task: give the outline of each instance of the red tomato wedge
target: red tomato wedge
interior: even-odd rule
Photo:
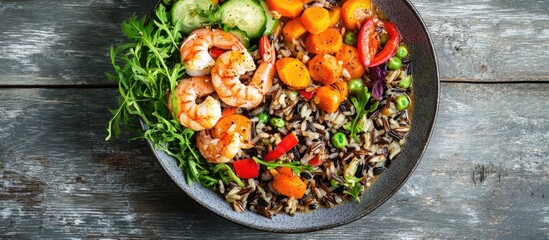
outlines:
[[[400,43],[400,34],[395,25],[387,21],[382,21],[383,26],[387,32],[389,39],[382,50],[378,54],[379,42],[376,37],[376,24],[377,20],[369,17],[360,30],[359,34],[358,43],[359,61],[366,67],[374,67],[382,64],[388,61],[395,53]]]

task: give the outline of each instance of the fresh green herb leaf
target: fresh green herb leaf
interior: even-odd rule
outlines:
[[[352,121],[349,121],[347,122],[341,127],[345,130],[350,131],[352,130],[352,126],[350,125],[352,125]]]
[[[375,102],[371,104],[370,108],[366,111],[366,113],[370,113],[373,112],[378,109],[379,105],[379,101],[375,101]]]
[[[212,4],[209,9],[205,10],[203,10],[197,9],[195,13],[199,16],[204,18],[208,20],[202,24],[206,25],[213,25],[219,27],[223,27],[223,25],[220,18],[220,15],[217,10],[217,5],[213,4]]]
[[[358,132],[358,124],[360,119],[365,115],[365,111],[364,111],[367,103],[368,103],[370,96],[370,94],[367,87],[363,87],[362,91],[357,91],[356,93],[356,97],[352,97],[351,100],[356,110],[356,114],[353,120],[352,119],[351,127],[350,129],[352,138],[354,138],[356,142],[360,142],[357,136]]]
[[[351,101],[356,110],[356,114],[350,124],[350,125],[344,124],[343,128],[351,132],[351,136],[356,142],[360,142],[359,141],[357,134],[364,130],[361,123],[361,119],[368,113],[376,111],[380,103],[376,101],[371,104],[369,109],[366,109],[370,99],[371,94],[368,92],[368,88],[366,86],[361,90],[356,92],[356,97],[351,97]]]
[[[345,190],[343,193],[348,195],[352,197],[357,203],[360,203],[360,198],[359,198],[361,193],[363,189],[363,185],[359,184],[353,184],[355,185],[351,187],[350,190]]]
[[[228,165],[224,163],[217,163],[215,167],[214,168],[214,173],[219,173],[224,183],[229,183],[227,182],[233,181],[243,188],[244,184],[242,181]]]
[[[343,184],[348,190],[344,191],[345,194],[352,196],[355,200],[355,201],[360,202],[360,201],[359,197],[363,189],[363,185],[359,183],[362,179],[355,176],[358,169],[359,163],[360,165],[360,161],[358,158],[354,158],[345,168],[344,172],[344,176],[343,176],[345,181]]]
[[[349,121],[345,123],[342,127],[343,129],[348,131],[352,131],[353,127],[352,129],[352,121]],[[361,124],[361,123],[360,119],[355,128],[355,130],[358,134],[359,133],[364,131],[364,130]]]
[[[304,171],[308,171],[312,172],[313,170],[312,166],[308,165],[302,165],[297,161],[284,163],[283,160],[268,162],[262,160],[256,157],[252,158],[258,163],[262,165],[264,165],[269,169],[273,169],[277,167],[288,167],[298,175],[302,172]]]

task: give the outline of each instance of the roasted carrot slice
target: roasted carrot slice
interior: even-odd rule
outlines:
[[[289,21],[285,24],[283,28],[282,33],[286,42],[292,42],[296,40],[302,36],[306,33],[307,33],[307,30],[303,25],[300,19],[301,18],[296,18]]]
[[[348,83],[345,81],[341,81],[341,80],[337,82],[333,84],[332,85],[333,87],[338,93],[339,91],[340,103],[342,102],[348,97],[349,87]]]
[[[349,45],[343,44],[342,48],[336,53],[335,57],[343,62],[343,67],[350,75],[351,79],[361,78],[365,73],[365,68],[360,62],[357,48]]]
[[[308,64],[310,74],[313,79],[314,80],[322,84],[327,85],[334,83],[341,77],[342,73],[342,66],[338,62],[338,60],[334,56],[327,54],[319,54],[309,61]]]
[[[342,41],[342,37],[340,33],[337,29],[333,28],[328,28],[327,30],[321,33],[317,34],[311,34],[307,37],[306,44],[306,51],[316,54],[330,54],[338,52],[341,48],[343,44]]]
[[[267,0],[267,3],[270,10],[275,11],[278,13],[282,16],[290,18],[295,18],[299,16],[303,10],[304,9],[304,5],[303,0]]]
[[[307,186],[298,176],[292,175],[282,174],[278,174],[271,183],[274,189],[284,196],[293,197],[300,200],[303,196]]]
[[[300,61],[294,58],[282,58],[276,62],[276,66],[277,72],[279,78],[283,83],[289,87],[297,90],[306,88],[310,84],[311,80],[309,72],[306,66]]]
[[[321,109],[328,113],[332,113],[336,111],[338,109],[341,102],[341,94],[335,88],[330,85],[326,85],[328,86],[323,86],[317,89],[315,96],[313,100]]]
[[[303,25],[307,30],[309,32],[313,34],[317,34],[322,32],[326,30],[330,25],[330,16],[329,11],[321,7],[311,7],[304,10],[300,18]]]
[[[342,6],[341,14],[343,22],[346,28],[353,30],[357,30],[359,25],[363,23],[367,18],[372,16],[372,4],[370,0],[347,0]]]
[[[329,12],[330,18],[330,26],[333,26],[339,23],[341,19],[341,8],[339,7],[335,7]]]
[[[293,175],[293,172],[290,167],[277,167],[276,169],[279,174],[282,174],[291,175],[289,176]]]
[[[328,113],[332,113],[336,111],[339,107],[341,103],[347,98],[348,94],[348,86],[347,82],[343,81],[339,81],[334,84],[323,86],[317,89],[315,96],[313,100],[321,109]]]

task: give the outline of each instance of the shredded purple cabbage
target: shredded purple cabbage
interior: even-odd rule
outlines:
[[[380,66],[375,66],[377,67],[370,68],[371,76],[371,77],[374,82],[373,88],[372,91],[372,97],[373,97],[377,100],[381,100],[382,97],[384,93],[385,88],[384,79],[387,74],[387,72]]]

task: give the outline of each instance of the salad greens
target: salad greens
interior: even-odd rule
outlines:
[[[173,23],[169,18],[164,5],[160,4],[155,11],[155,16],[149,21],[144,17],[139,19],[134,15],[121,25],[123,33],[132,42],[119,45],[110,49],[111,63],[114,69],[114,73],[105,73],[109,79],[118,82],[120,94],[120,104],[117,109],[111,110],[112,116],[108,124],[108,135],[105,140],[120,136],[122,124],[128,127],[134,126],[140,119],[146,130],[142,130],[138,128],[133,129],[138,135],[132,139],[147,139],[151,141],[155,149],[162,150],[179,161],[179,166],[185,173],[187,182],[190,184],[195,181],[209,188],[215,188],[219,181],[227,182],[233,181],[240,185],[242,182],[226,164],[213,165],[205,161],[195,146],[193,139],[194,131],[183,127],[175,119],[166,106],[169,100],[174,102],[174,98],[166,99],[167,94],[174,91],[178,80],[184,76],[185,70],[178,57],[178,44],[183,40],[177,22]]]

